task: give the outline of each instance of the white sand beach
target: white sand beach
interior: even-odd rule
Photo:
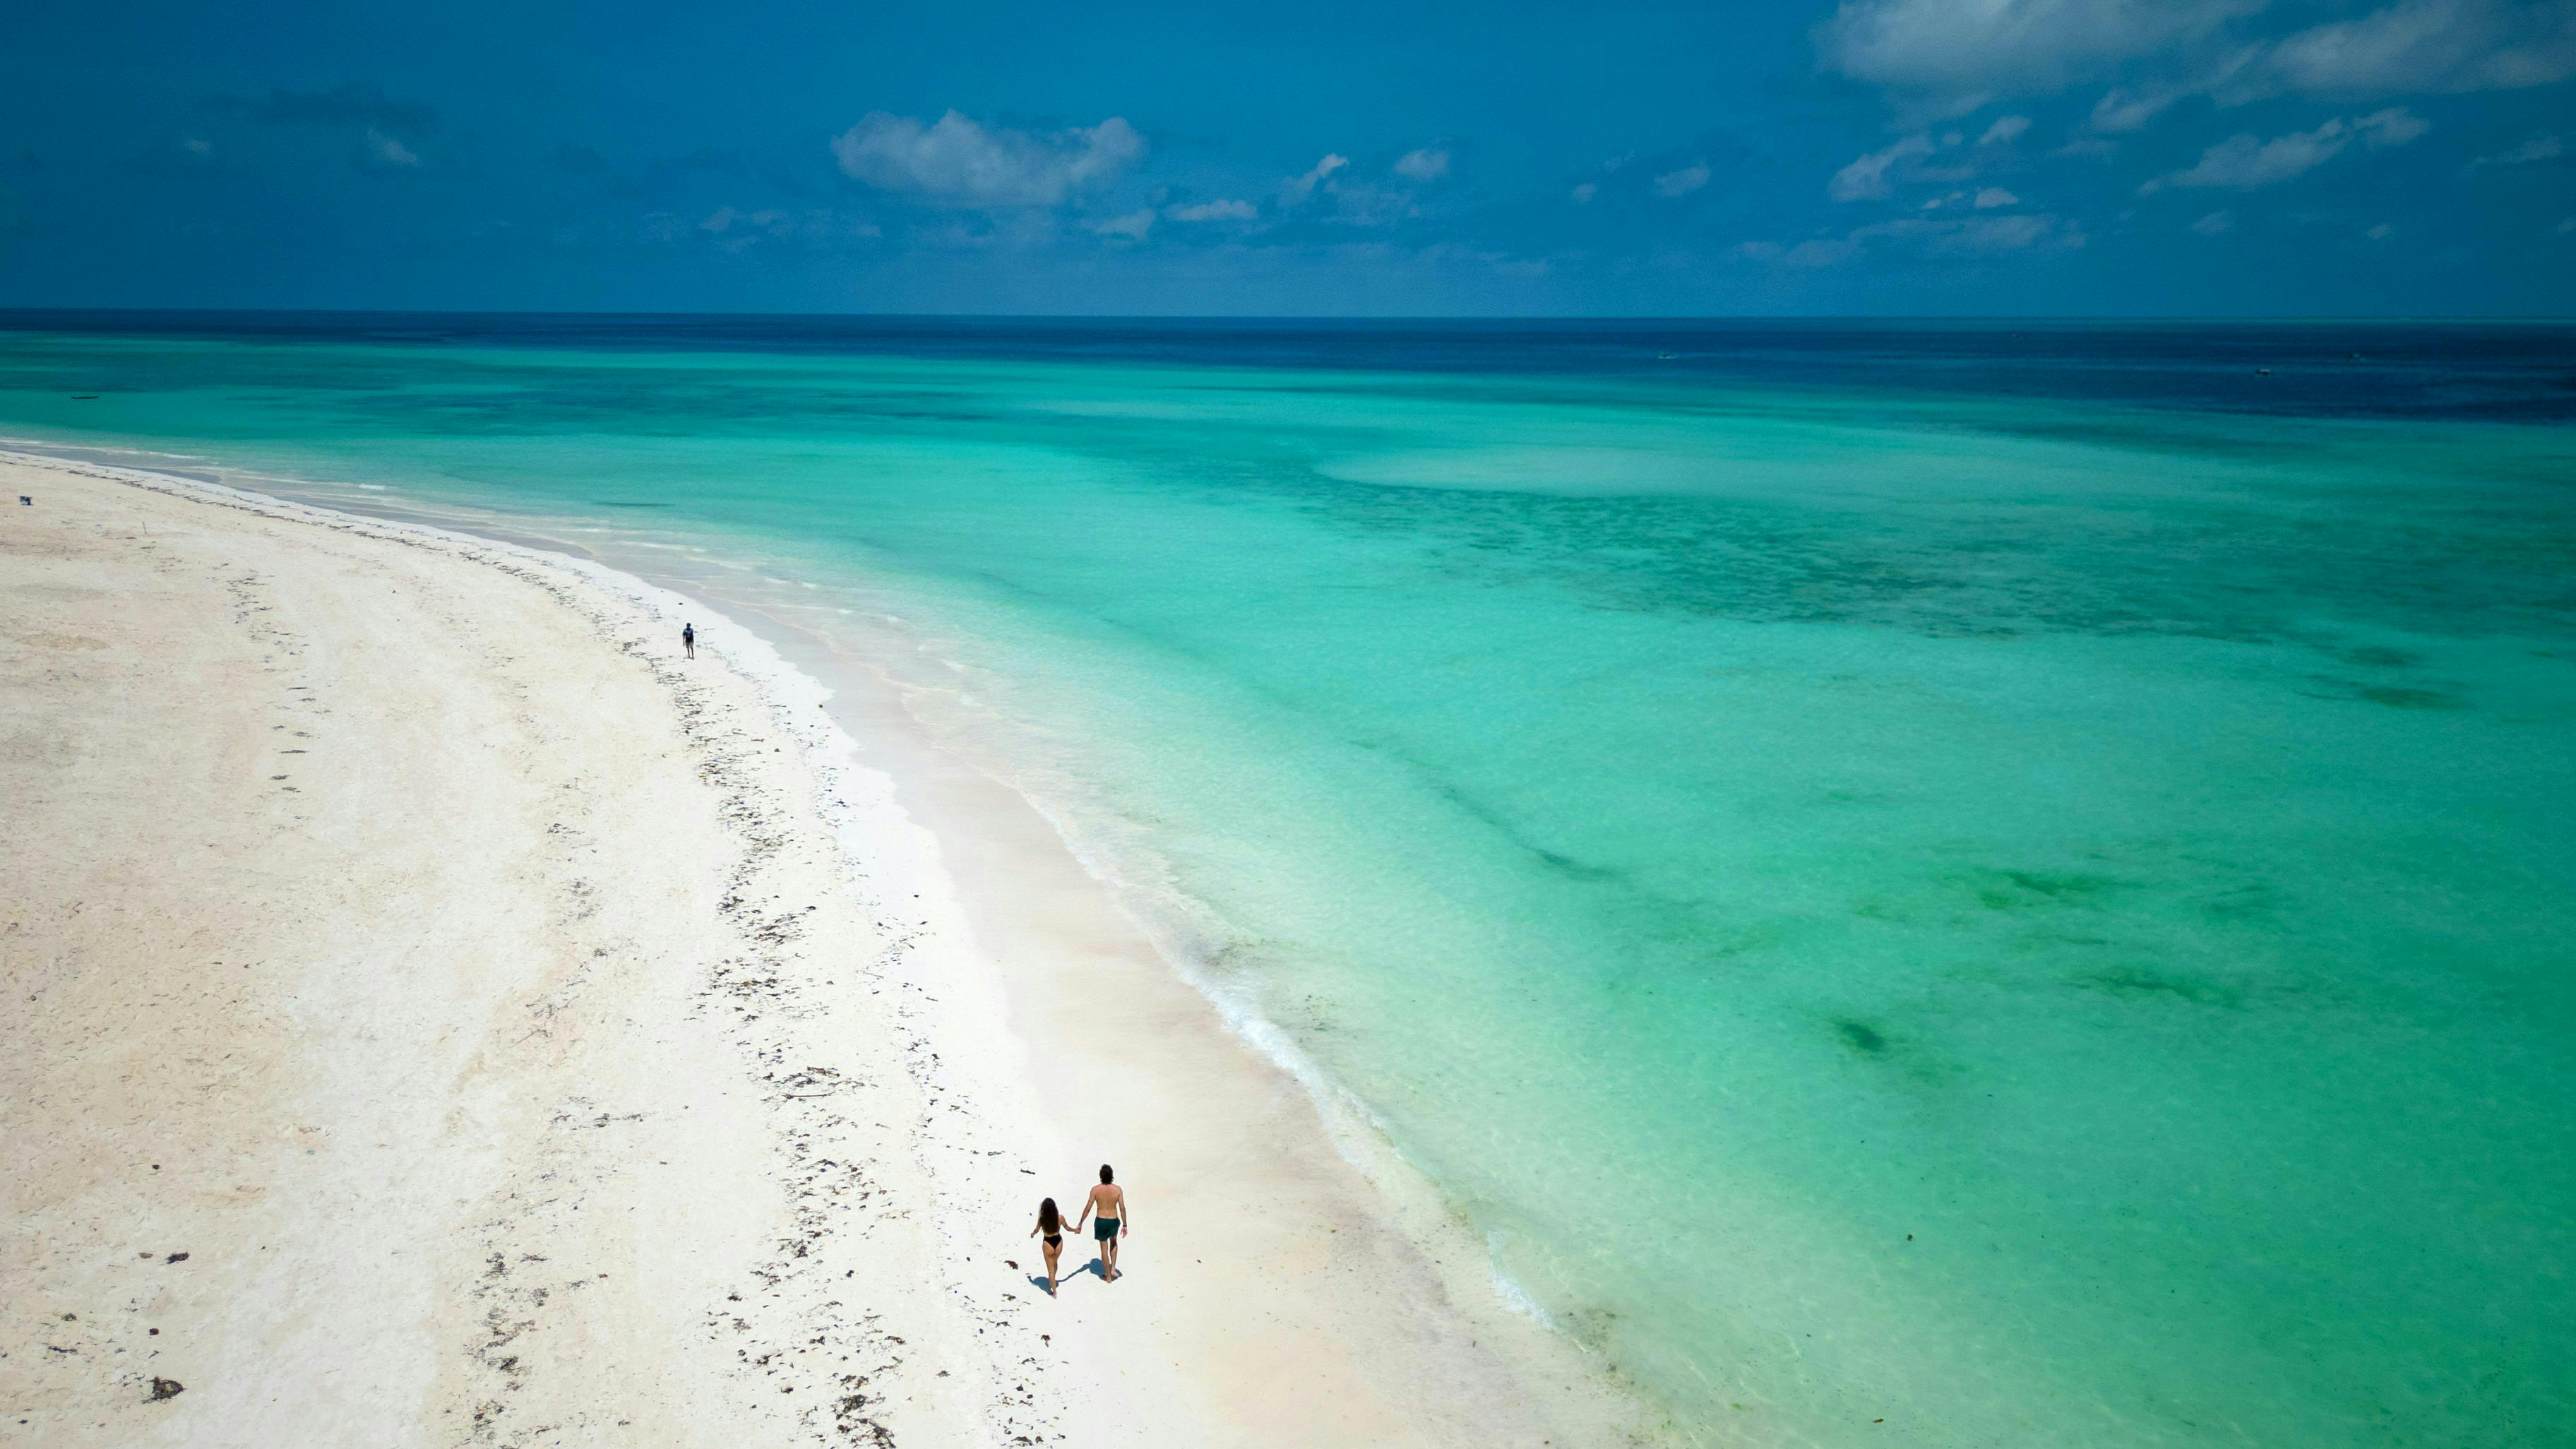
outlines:
[[[33,1445],[1610,1444],[1639,1438],[1628,1408],[1574,1347],[1501,1304],[1480,1249],[1417,1188],[1383,1191],[1337,1151],[1309,1097],[1159,959],[1025,800],[906,732],[890,701],[833,700],[733,622],[620,574],[553,554],[104,467],[11,456],[0,464],[0,1079],[0,1441]],[[1044,1192],[1072,1209],[1106,1159],[1134,1204],[1120,1282],[1087,1274],[1088,1240],[1068,1238],[1062,1297],[1046,1298],[1030,1220]],[[677,640],[684,611],[703,640],[692,662]]]

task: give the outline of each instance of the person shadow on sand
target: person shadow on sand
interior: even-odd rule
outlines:
[[[1094,1259],[1065,1274],[1052,1285],[1047,1277],[1040,1273],[1029,1273],[1026,1278],[1031,1287],[1047,1292],[1051,1296],[1056,1296],[1065,1279],[1078,1276],[1104,1277],[1103,1266],[1100,1260]],[[1122,1280],[1126,1275],[1126,1270],[1121,1269],[1118,1274]]]

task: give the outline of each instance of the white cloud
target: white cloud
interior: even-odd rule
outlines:
[[[1812,268],[1837,265],[1876,243],[1902,245],[1928,254],[1954,256],[1993,256],[2046,249],[2067,250],[2083,247],[2088,239],[2080,227],[2063,218],[2042,213],[1992,216],[1939,217],[1918,215],[1864,225],[1839,236],[1814,236],[1786,248],[1767,242],[1746,242],[1728,250],[1729,258],[1753,261],[1779,261],[1791,267]]]
[[[1368,228],[1394,225],[1423,215],[1411,189],[1355,177],[1349,157],[1329,152],[1305,173],[1281,183],[1279,209],[1294,209],[1315,198],[1319,192],[1329,198],[1326,220],[1332,224]]]
[[[1655,177],[1653,183],[1658,194],[1667,199],[1677,198],[1702,189],[1709,181],[1711,173],[1706,161],[1702,161]]]
[[[1174,205],[1166,208],[1164,215],[1174,221],[1193,223],[1222,220],[1254,220],[1258,214],[1257,208],[1249,201],[1220,199],[1192,205]]]
[[[2097,102],[2090,115],[2090,127],[2097,132],[2126,133],[2141,129],[2152,119],[2181,98],[2181,92],[2169,91],[2138,93],[2125,88],[2113,88]]]
[[[2566,235],[2576,232],[2576,216],[2571,216],[2562,220],[2554,229],[2555,234]]]
[[[2391,108],[2349,123],[2337,117],[2311,131],[2291,133],[2266,141],[2251,134],[2240,134],[2207,149],[2195,166],[2148,181],[2139,190],[2145,195],[2165,187],[2255,189],[2292,179],[2339,155],[2355,138],[2372,147],[2402,145],[2426,133],[2430,124],[2400,108]]]
[[[2046,242],[2065,247],[2082,247],[2085,239],[2080,229],[2055,217],[2034,215],[1968,218],[1957,224],[1958,230],[1937,240],[1935,249],[1973,253],[2027,250]]]
[[[1150,207],[1135,211],[1084,223],[1085,229],[1101,236],[1140,240],[1149,232],[1157,215]]]
[[[2400,0],[2358,18],[2315,26],[2265,46],[2243,62],[2221,92],[2222,100],[2283,92],[2356,95],[2463,92],[2547,85],[2576,74],[2576,0]]]
[[[1291,206],[1304,201],[1321,185],[1350,164],[1349,159],[1336,153],[1328,153],[1305,174],[1288,182],[1283,188],[1283,195]]]
[[[2009,191],[1999,187],[1987,187],[1978,191],[1974,199],[1974,208],[1982,210],[2019,205],[2019,198]]]
[[[1946,95],[1966,100],[1989,95],[2047,90],[2210,32],[2229,19],[2260,9],[2266,0],[1844,0],[1817,38],[1831,69],[1894,89]]]
[[[2066,248],[2080,247],[2087,241],[2080,228],[2055,216],[2037,214],[1953,218],[1949,219],[1910,217],[1856,228],[1847,236],[1854,244],[1882,238],[1905,241],[1933,253],[1955,255],[1985,255],[2029,250],[2045,244]]]
[[[211,144],[202,138],[188,138],[181,142],[182,148],[193,155],[203,157],[211,154]]]
[[[1142,159],[1146,141],[1122,118],[1042,136],[985,127],[953,109],[928,126],[915,119],[874,111],[831,143],[842,172],[869,185],[945,204],[992,208],[1053,206],[1094,185],[1111,180]]]
[[[2314,131],[2288,134],[2266,142],[2251,134],[2240,134],[2207,149],[2195,166],[2146,183],[2141,192],[2166,186],[2252,189],[2290,179],[2339,154],[2349,142],[2349,128],[2340,120],[2330,120]]]
[[[2375,241],[2384,240],[2394,234],[2395,228],[2391,224],[2383,222],[2372,226],[2364,232],[2364,238]]]
[[[2354,123],[2356,131],[2373,148],[2403,145],[2420,137],[2431,128],[2429,122],[2402,108],[2389,108],[2361,118]]]
[[[2555,135],[2537,135],[2517,146],[2495,154],[2476,158],[2470,164],[2473,169],[2480,168],[2526,164],[2554,159],[2562,154],[2564,147],[2561,138]]]
[[[364,132],[370,158],[377,164],[396,167],[415,168],[421,164],[419,155],[398,139],[371,126]]]
[[[1451,156],[1446,148],[1422,148],[1407,153],[1394,163],[1393,170],[1398,174],[1416,181],[1428,182],[1444,176],[1450,168]]]
[[[2191,223],[2190,230],[2203,236],[2213,237],[2226,234],[2235,228],[2235,219],[2228,211],[2218,211],[2206,214]]]
[[[1933,149],[1928,136],[1919,133],[1907,137],[1882,150],[1861,156],[1837,172],[1829,184],[1828,192],[1833,201],[1849,201],[1886,198],[1889,194],[1887,170],[1902,160],[1929,154]]]
[[[1598,188],[1596,183],[1586,181],[1572,188],[1570,194],[1572,200],[1578,204],[1588,204],[1595,198]]]
[[[2576,0],[2342,0],[2338,6],[2284,0],[1845,0],[1815,35],[1825,66],[1901,94],[1914,114],[1960,114],[2001,96],[2048,93],[2087,79],[2127,77],[2128,90],[2114,91],[2096,110],[2097,130],[2135,130],[2180,97],[2206,94],[2226,107],[2281,94],[2355,99],[2522,88],[2553,84],[2576,74]],[[2336,7],[2351,17],[2301,25]],[[2289,22],[2262,27],[2272,15]]]
[[[2005,115],[1995,120],[1979,139],[1979,146],[2011,143],[2030,129],[2031,121],[2029,117],[2022,115]]]

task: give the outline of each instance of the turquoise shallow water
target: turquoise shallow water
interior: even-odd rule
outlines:
[[[147,447],[571,531],[619,565],[767,590],[806,623],[902,634],[956,667],[957,716],[1154,900],[1213,979],[1247,993],[1446,1190],[1522,1292],[1707,1443],[2498,1445],[2576,1443],[2576,437],[2550,403],[2501,406],[2471,338],[2407,385],[2306,380],[2291,406],[2232,403],[2213,372],[2174,382],[2171,335],[2096,348],[2081,386],[2037,386],[1855,350],[1839,364],[1670,375],[1604,368],[1530,341],[1509,362],[1326,341],[1260,355],[1218,342],[708,347],[698,338],[448,345],[316,330],[264,338],[0,333],[0,432]],[[2576,376],[2564,330],[2518,341]]]

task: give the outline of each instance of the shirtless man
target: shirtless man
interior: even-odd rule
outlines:
[[[1100,1184],[1090,1190],[1081,1218],[1075,1225],[1075,1232],[1081,1231],[1082,1221],[1091,1220],[1098,1210],[1094,1231],[1104,1281],[1113,1281],[1119,1275],[1116,1265],[1119,1239],[1126,1234],[1127,1212],[1124,1206],[1123,1189],[1115,1185],[1111,1166],[1104,1164],[1100,1169]]]

